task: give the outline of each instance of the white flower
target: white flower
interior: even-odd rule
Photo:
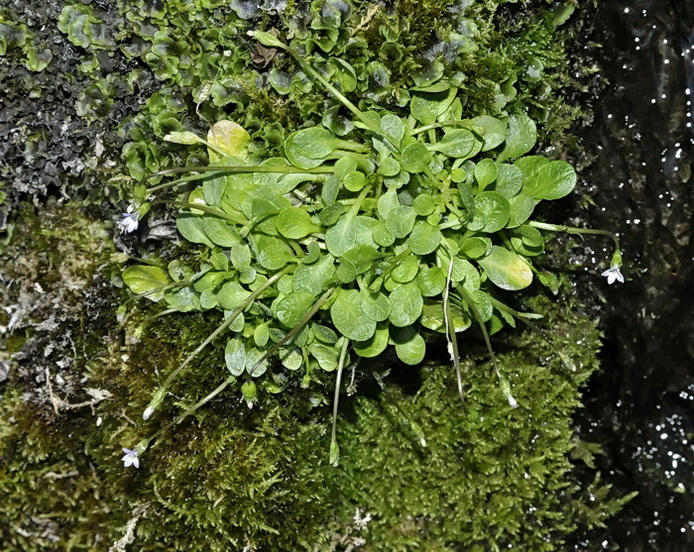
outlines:
[[[125,454],[121,460],[123,461],[124,467],[128,467],[132,465],[139,469],[139,465],[138,450],[132,450],[125,448],[121,448]]]
[[[367,512],[363,517],[359,508],[357,508],[355,514],[353,518],[354,526],[359,530],[365,530],[368,524],[372,519],[372,514]]]
[[[119,227],[121,234],[126,233],[131,233],[137,230],[139,223],[138,219],[139,215],[135,210],[132,204],[128,206],[128,207],[126,212],[121,214],[121,220],[117,222],[117,226]]]
[[[625,282],[624,276],[620,272],[619,266],[612,266],[612,267],[603,272],[600,276],[606,277],[608,284],[612,284],[616,281],[623,283]]]

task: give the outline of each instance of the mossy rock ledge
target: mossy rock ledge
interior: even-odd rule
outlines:
[[[413,75],[431,66],[465,82],[464,115],[527,113],[535,119],[546,151],[573,142],[565,129],[587,114],[564,98],[583,76],[566,53],[577,30],[565,21],[573,12],[572,3],[487,0],[396,2],[167,0],[126,2],[50,1],[35,9],[18,1],[0,9],[0,77],[10,84],[0,114],[0,382],[0,550],[28,552],[49,550],[174,551],[377,551],[563,551],[619,510],[628,497],[614,496],[592,468],[597,446],[576,439],[571,418],[581,409],[581,389],[599,366],[600,333],[565,285],[557,296],[534,288],[521,306],[546,314],[542,322],[495,335],[499,367],[512,386],[517,409],[505,399],[481,338],[471,330],[460,341],[465,387],[462,401],[444,341],[432,339],[428,359],[417,367],[401,365],[393,355],[362,362],[341,398],[337,420],[340,464],[329,464],[333,374],[318,375],[309,387],[291,379],[280,395],[263,395],[250,411],[238,391],[222,394],[153,442],[136,469],[123,467],[120,452],[204,397],[227,376],[222,343],[213,343],[175,383],[162,407],[147,422],[139,419],[158,384],[220,323],[207,313],[180,313],[160,319],[157,304],[134,300],[123,287],[121,269],[129,259],[198,259],[199,250],[178,240],[172,223],[175,212],[163,206],[133,235],[119,236],[113,227],[133,187],[150,172],[205,158],[204,147],[183,148],[162,139],[170,132],[206,130],[206,122],[232,118],[249,130],[253,152],[276,155],[288,133],[306,123],[341,126],[336,109],[287,58],[250,43],[245,31],[259,28],[312,35],[309,47],[350,55],[361,77],[354,87],[365,109],[380,102],[396,108]]]

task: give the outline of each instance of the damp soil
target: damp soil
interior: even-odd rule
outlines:
[[[586,300],[605,299],[600,306],[605,342],[602,373],[593,378],[578,423],[583,439],[600,443],[605,453],[598,462],[605,479],[621,495],[637,489],[640,494],[603,528],[576,545],[575,550],[606,550],[683,552],[694,549],[694,448],[694,178],[691,171],[694,160],[694,0],[621,0],[601,2],[594,20],[590,40],[601,44],[600,75],[607,81],[596,88],[592,101],[595,120],[583,133],[584,145],[595,156],[591,168],[583,174],[596,205],[587,211],[586,223],[620,233],[625,257],[626,285],[599,285]]]

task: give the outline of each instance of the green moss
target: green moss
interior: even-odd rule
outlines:
[[[141,431],[127,417],[141,411],[158,371],[177,361],[184,343],[196,341],[205,324],[201,318],[172,318],[169,324],[155,324],[129,352],[114,343],[83,367],[88,387],[109,389],[113,396],[91,408],[67,409],[57,416],[22,401],[18,390],[3,397],[2,456],[0,538],[16,548],[30,552],[46,546],[101,549],[124,536],[126,523],[135,519],[133,550],[239,550],[248,544],[260,550],[324,550],[365,537],[368,550],[454,549],[484,550],[511,545],[520,550],[561,550],[568,535],[601,522],[620,505],[606,496],[607,487],[579,488],[568,455],[575,447],[569,416],[580,406],[579,388],[596,368],[595,355],[599,337],[592,322],[553,312],[554,328],[543,335],[528,329],[499,359],[521,405],[514,411],[505,402],[487,364],[475,362],[476,349],[468,349],[466,402],[460,403],[451,366],[430,364],[418,370],[394,365],[383,392],[362,378],[357,397],[343,402],[337,427],[342,456],[338,469],[328,465],[329,408],[323,407],[307,412],[308,392],[297,388],[284,402],[268,403],[249,411],[241,399],[226,395],[153,444],[142,458],[141,470],[126,469],[119,463],[120,443],[127,444]],[[161,425],[222,377],[212,353],[179,384],[185,399],[170,398],[147,425]],[[351,520],[357,508],[374,516],[366,531],[358,530]],[[423,446],[412,422],[419,426],[427,443]],[[555,351],[572,360],[565,364]]]

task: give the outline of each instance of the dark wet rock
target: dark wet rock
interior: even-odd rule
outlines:
[[[618,544],[626,551],[681,551],[694,549],[694,514],[691,497],[694,486],[692,437],[694,432],[694,294],[694,186],[690,171],[694,161],[692,103],[694,91],[694,32],[694,3],[690,0],[625,0],[618,2],[602,2],[595,21],[594,39],[603,44],[602,73],[610,81],[594,95],[596,123],[584,136],[589,149],[596,152],[596,160],[588,176],[597,206],[588,216],[588,223],[620,233],[625,253],[627,284],[617,287],[597,286],[592,295],[604,297],[604,328],[607,338],[602,376],[595,380],[587,400],[587,417],[581,422],[585,439],[600,441],[606,453],[602,460],[610,482],[625,490],[637,489],[641,494],[592,542],[599,543],[603,537]]]

